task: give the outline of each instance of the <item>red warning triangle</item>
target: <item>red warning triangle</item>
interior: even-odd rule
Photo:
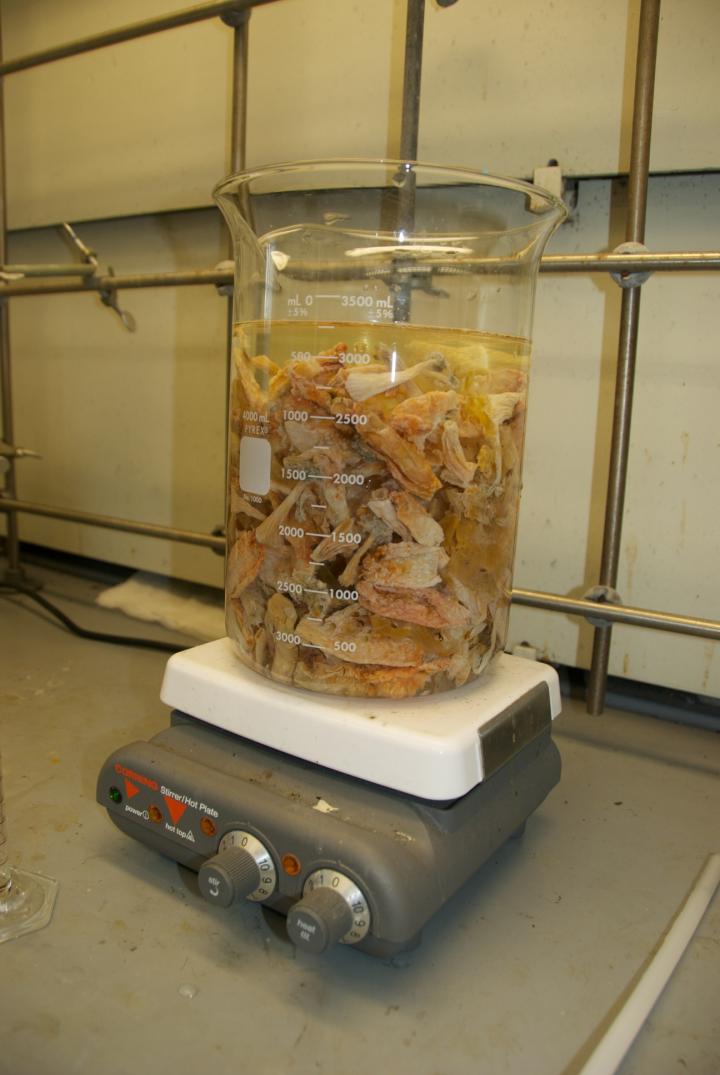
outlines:
[[[177,824],[187,808],[188,806],[171,797],[166,795],[163,797],[166,803],[169,813],[174,824]]]
[[[129,799],[139,793],[140,789],[126,778],[125,779],[125,789],[127,798]]]

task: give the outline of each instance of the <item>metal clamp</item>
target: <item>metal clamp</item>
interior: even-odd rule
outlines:
[[[14,460],[22,458],[42,458],[41,454],[33,450],[13,445],[1,439],[0,440],[0,475],[5,475],[11,470]]]
[[[69,223],[65,222],[59,226],[61,233],[81,255],[83,261],[92,266],[95,271],[98,267],[98,260],[95,251],[88,247],[80,238]]]
[[[12,266],[3,266],[0,270],[0,283],[5,284],[12,283],[15,281],[23,279],[27,275],[24,272],[14,271]]]
[[[99,295],[103,304],[116,312],[126,329],[130,332],[136,332],[136,323],[132,314],[128,311],[121,309],[118,302],[116,288],[109,287],[99,290]],[[98,268],[97,253],[83,242],[69,223],[65,222],[60,227],[61,232],[79,252],[84,262],[92,266],[94,275]],[[109,266],[106,275],[113,276],[115,271]]]
[[[41,454],[33,450],[13,445],[5,441],[0,439],[0,457],[13,459],[18,458],[42,458]]]
[[[583,600],[595,602],[599,604],[622,605],[623,603],[622,598],[618,591],[608,586],[596,585],[585,592],[582,596]],[[586,615],[585,618],[592,626],[601,628],[612,625],[613,621],[598,615]]]
[[[98,262],[94,251],[89,248],[79,237],[69,223],[63,223],[60,227],[60,232],[80,254],[82,259],[82,264],[73,263],[69,264],[34,264],[4,265],[0,266],[0,283],[9,283],[22,279],[48,276],[52,277],[63,276],[77,276],[89,278],[95,275],[98,267]]]
[[[219,296],[231,298],[233,295],[233,282],[215,285]],[[215,267],[215,271],[220,272],[233,272],[235,263],[231,260],[225,260],[218,263]]]
[[[102,303],[116,312],[126,329],[130,332],[136,332],[136,322],[132,314],[128,311],[121,308],[118,301],[117,293],[117,289],[112,287],[99,290],[99,295]],[[112,267],[108,267],[106,275],[112,277],[114,274]]]
[[[628,273],[618,272],[611,272],[610,274],[613,280],[622,288],[632,288],[644,284],[652,274],[652,270],[644,272],[632,272]],[[644,244],[638,242],[630,241],[621,244],[612,251],[613,254],[646,254],[650,252]]]

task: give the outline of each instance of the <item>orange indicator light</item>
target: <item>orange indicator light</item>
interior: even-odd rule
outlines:
[[[295,876],[301,871],[301,864],[298,858],[292,854],[287,854],[283,856],[281,861],[283,869],[289,876]]]
[[[163,820],[163,816],[162,812],[159,807],[154,804],[149,806],[148,811],[149,817],[153,822],[158,823]]]
[[[208,836],[212,836],[216,834],[216,826],[209,817],[203,817],[200,823],[200,827],[203,833]]]

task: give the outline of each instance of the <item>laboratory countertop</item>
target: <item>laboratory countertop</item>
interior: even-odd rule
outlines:
[[[158,698],[164,655],[74,638],[23,597],[0,600],[0,728],[10,862],[58,879],[59,892],[52,920],[44,929],[0,945],[0,1074],[59,1075],[88,1072],[121,1075],[136,1071],[337,1075],[572,1075],[616,1003],[648,958],[718,840],[720,739],[710,732],[616,711],[591,719],[577,702],[567,701],[554,733],[563,761],[562,781],[528,823],[524,838],[506,844],[425,929],[421,947],[386,963],[339,946],[320,958],[296,951],[269,927],[256,904],[217,909],[198,897],[191,874],[117,831],[95,799],[95,778],[108,753],[132,739],[148,738],[168,724],[168,712]],[[622,1075],[716,1075],[720,1068],[720,1011],[717,1001],[720,901],[717,894],[672,979],[621,1068]],[[164,631],[92,605],[96,584],[52,574],[43,591],[83,624],[100,630],[169,637]]]

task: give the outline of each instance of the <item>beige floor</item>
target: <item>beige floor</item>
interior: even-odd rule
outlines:
[[[55,914],[48,928],[0,947],[0,1073],[11,1075],[61,1075],[72,1072],[130,1075],[135,1072],[378,1075],[570,1075],[586,1044],[653,948],[710,851],[720,849],[720,741],[716,735],[613,711],[593,720],[569,703],[555,731],[564,762],[563,781],[529,823],[525,838],[504,848],[427,928],[421,949],[390,966],[341,948],[319,959],[297,954],[269,932],[256,906],[245,905],[229,912],[212,908],[190,893],[178,867],[118,833],[94,799],[95,776],[107,753],[131,739],[148,737],[165,725],[168,716],[158,698],[164,655],[79,640],[17,598],[0,600],[0,728],[11,856],[17,864],[53,876],[61,882]],[[623,1075],[716,1075],[720,1070],[720,899],[716,897],[676,973],[622,1068]],[[161,636],[162,631],[92,607],[93,585],[54,575],[44,592],[87,626]]]

